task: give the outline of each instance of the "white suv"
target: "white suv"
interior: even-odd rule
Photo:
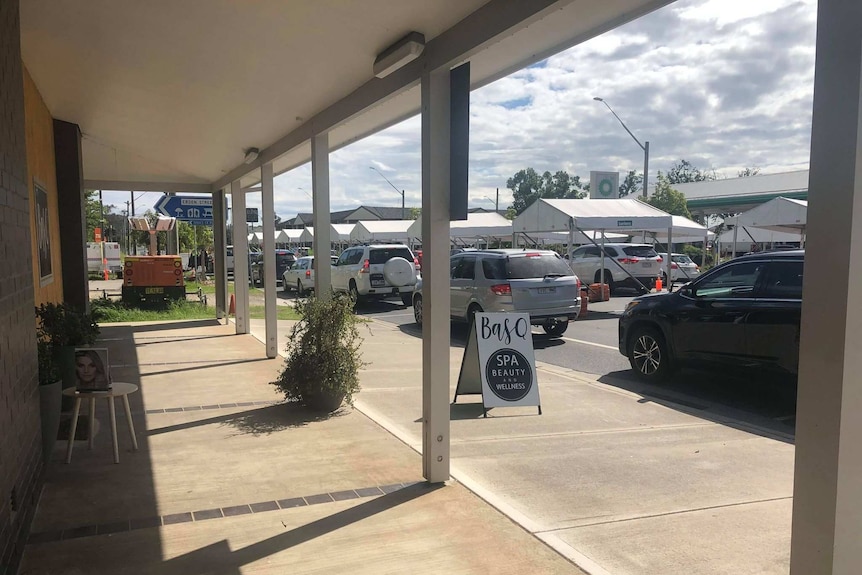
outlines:
[[[400,297],[404,305],[411,305],[413,292],[419,277],[419,262],[407,245],[400,244],[373,245],[359,246],[346,249],[339,257],[332,269],[332,289],[336,292],[346,292],[357,302],[363,299],[370,298]]]
[[[605,283],[609,285],[610,291],[614,292],[616,287],[633,287],[637,289],[643,289],[640,284],[649,291],[655,286],[655,281],[661,272],[662,259],[650,244],[629,244],[607,243],[603,246],[605,251],[604,274],[604,282],[601,282],[601,249],[594,245],[581,246],[573,252],[570,266],[576,275],[584,282]]]

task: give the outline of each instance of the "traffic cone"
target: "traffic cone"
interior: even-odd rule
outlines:
[[[655,288],[657,292],[661,292],[663,288],[663,284],[661,276],[660,275],[656,280],[655,284]]]
[[[110,280],[109,279],[109,272],[106,268],[104,271],[103,269],[103,279],[106,281]]]
[[[235,296],[234,294],[230,294],[229,306],[228,315],[235,315]]]

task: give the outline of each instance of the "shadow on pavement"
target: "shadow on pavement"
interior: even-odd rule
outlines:
[[[652,384],[641,382],[629,370],[609,373],[599,377],[598,382],[643,396],[641,402],[649,401],[708,420],[790,443],[794,443],[796,403],[796,384],[786,378],[771,378],[763,377],[753,382],[750,376],[746,377],[725,373],[711,373],[682,369],[664,384]],[[722,413],[723,407],[735,410],[733,414]],[[727,419],[731,417],[747,425],[739,425]]]

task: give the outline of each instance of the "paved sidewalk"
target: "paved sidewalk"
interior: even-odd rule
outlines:
[[[234,336],[234,328],[210,320],[126,326],[103,326],[101,344],[110,348],[113,378],[141,385],[141,390],[130,397],[140,451],[132,452],[122,409],[118,413],[120,464],[113,465],[106,405],[98,405],[97,416],[101,423],[93,451],[78,441],[70,466],[62,462],[66,442],[56,444],[19,574],[141,574],[426,573],[583,573],[578,568],[456,482],[433,488],[422,481],[420,456],[358,410],[344,409],[332,417],[318,417],[283,404],[269,382],[275,377],[282,361],[262,359],[265,347],[251,336]]]
[[[785,574],[789,569],[790,532],[794,453],[792,437],[770,430],[769,421],[759,421],[730,409],[651,390],[631,381],[594,376],[542,363],[538,367],[543,416],[533,408],[494,409],[483,419],[478,396],[461,397],[451,408],[452,476],[530,532],[593,575]],[[421,448],[421,339],[415,327],[372,321],[362,329],[364,358],[371,363],[363,372],[356,407],[419,452]],[[463,349],[453,348],[450,355],[450,397],[454,396]],[[286,338],[288,323],[280,325],[280,339]]]

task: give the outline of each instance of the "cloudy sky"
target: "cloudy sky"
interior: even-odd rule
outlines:
[[[539,172],[565,170],[588,181],[590,170],[643,171],[643,152],[602,103],[593,100],[594,95],[604,98],[641,141],[650,141],[650,181],[683,157],[702,169],[715,170],[719,177],[733,177],[744,167],[758,167],[764,174],[808,168],[813,88],[816,0],[679,0],[669,6],[471,93],[470,205],[491,207],[499,187],[501,209],[512,201],[505,182],[516,172],[531,166]],[[420,120],[417,116],[330,155],[332,209],[346,209],[360,204],[400,206],[401,196],[370,166],[374,166],[399,189],[406,190],[407,206],[419,205],[421,196]],[[276,178],[276,212],[284,219],[311,209],[311,172],[308,164]],[[139,205],[150,206],[160,194],[142,194]],[[129,194],[107,197],[106,201],[121,205]],[[248,206],[260,206],[260,194],[250,194]]]

